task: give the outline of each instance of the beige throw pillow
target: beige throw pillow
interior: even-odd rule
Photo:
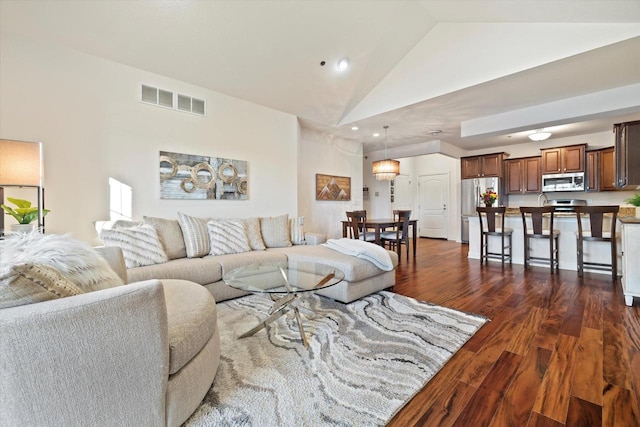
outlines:
[[[0,309],[36,303],[85,293],[54,268],[43,265],[27,263],[13,265],[0,269]]]
[[[252,250],[265,250],[266,248],[262,237],[260,223],[260,219],[256,217],[248,218],[243,220],[245,223],[247,234],[248,239]]]
[[[261,230],[262,237],[266,247],[269,248],[274,248],[287,247],[291,246],[290,233],[288,219],[288,214],[287,214],[276,217],[260,218]]]
[[[185,244],[181,228],[178,221],[168,219],[144,216],[143,219],[144,223],[153,226],[156,230],[168,259],[172,260],[175,259],[183,258],[187,257]]]

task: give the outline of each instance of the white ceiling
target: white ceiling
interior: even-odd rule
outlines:
[[[0,0],[0,28],[4,31],[54,43],[267,106],[299,117],[304,126],[364,143],[366,153],[383,148],[383,138],[370,136],[389,124],[388,147],[392,148],[438,139],[469,151],[525,141],[533,129],[546,127],[554,133],[553,138],[608,131],[614,122],[640,119],[640,0],[471,1],[331,0],[266,1],[26,1]],[[341,57],[349,57],[352,67],[339,73],[334,65]],[[443,130],[433,137],[432,130]]]

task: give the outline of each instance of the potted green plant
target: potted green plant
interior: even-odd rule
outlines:
[[[4,204],[0,205],[1,208],[8,214],[15,218],[18,222],[18,224],[11,224],[11,230],[14,231],[29,232],[33,230],[36,224],[31,224],[33,221],[38,219],[38,207],[32,207],[30,201],[8,197],[7,200],[17,207],[13,208]],[[51,211],[43,208],[42,212],[42,216],[44,216]]]
[[[625,200],[625,203],[627,203],[636,207],[636,217],[640,218],[640,193],[636,193],[638,194],[634,194],[634,196],[630,198]]]

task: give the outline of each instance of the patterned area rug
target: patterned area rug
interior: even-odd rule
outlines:
[[[291,426],[340,425],[363,426],[384,425],[434,376],[451,357],[488,319],[423,302],[388,292],[379,292],[347,305],[314,295],[305,296],[304,304],[316,314],[303,314],[305,328],[310,339],[310,348],[305,348],[301,340],[293,314],[286,315],[251,337],[240,339],[236,338],[265,318],[272,303],[266,297],[254,295],[218,304],[218,324],[220,328],[222,352],[221,361],[214,383],[201,405],[187,422],[185,426]]]

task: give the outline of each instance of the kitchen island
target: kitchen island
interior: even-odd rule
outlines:
[[[577,224],[576,214],[572,212],[556,212],[554,216],[554,228],[560,231],[558,247],[559,253],[559,269],[577,271],[577,244],[576,240]],[[505,220],[505,227],[513,229],[512,254],[512,263],[524,265],[524,240],[522,218],[518,208],[508,208]],[[585,245],[585,261],[600,262],[610,259],[610,244],[606,242],[590,242]],[[469,245],[468,258],[475,259],[480,259],[480,229],[478,216],[470,217],[469,226]],[[531,242],[531,251],[534,256],[548,256],[548,241],[534,238]],[[494,252],[499,252],[500,246],[500,238],[492,235],[489,240],[489,251]],[[618,265],[622,266],[622,247],[620,235],[621,228],[618,220],[616,231],[618,235],[618,255],[617,259]],[[610,274],[610,272],[585,268],[585,272],[593,272],[603,274]],[[588,217],[582,221],[584,226],[588,227]],[[543,265],[532,261],[531,266]],[[621,209],[621,214],[627,213]]]

